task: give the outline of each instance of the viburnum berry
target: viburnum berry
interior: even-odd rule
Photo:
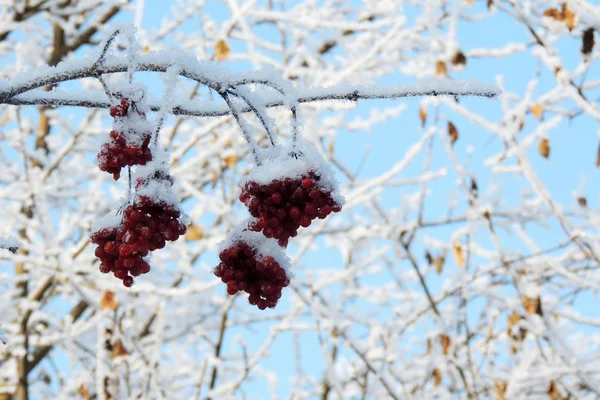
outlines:
[[[300,227],[309,227],[315,218],[323,219],[332,213],[341,211],[344,199],[338,194],[337,184],[333,172],[313,145],[299,138],[294,149],[273,147],[263,152],[261,165],[255,167],[241,185],[242,189],[239,200],[247,206],[251,215],[256,219],[249,224],[249,230],[263,233],[266,238],[276,238],[281,247],[287,246],[289,239],[295,237]]]
[[[249,294],[248,300],[251,305],[256,305],[259,309],[274,308],[281,297],[283,288],[289,285],[291,277],[288,271],[289,261],[279,246],[272,239],[268,239],[257,233],[246,230],[240,233],[234,232],[232,236],[225,244],[219,254],[220,262],[213,272],[222,282],[227,284],[227,293],[232,296],[239,291],[243,291]]]
[[[323,219],[333,212],[339,212],[342,207],[336,200],[327,186],[318,186],[321,178],[317,171],[311,169],[304,175],[293,179],[285,177],[274,180],[267,184],[262,184],[252,181],[246,183],[239,198],[248,208],[251,215],[257,219],[248,226],[253,231],[262,231],[265,236],[277,239],[281,246],[286,246],[290,237],[296,237],[299,227],[308,227],[315,218]]]
[[[140,121],[146,121],[145,114],[137,109],[137,105],[125,96],[120,103],[110,108],[110,115],[115,119],[114,128],[110,133],[110,140],[102,146],[101,150],[97,157],[97,161],[101,170],[112,174],[115,180],[119,180],[121,168],[128,166],[139,165],[143,165],[152,160],[152,154],[149,146],[151,138],[151,130],[149,127],[144,128],[143,123],[140,127]]]

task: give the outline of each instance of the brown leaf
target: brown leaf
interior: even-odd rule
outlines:
[[[505,396],[507,388],[507,382],[505,381],[496,380],[495,382],[494,380],[494,386],[496,390],[497,394],[496,396],[496,400],[505,400]]]
[[[507,318],[507,333],[510,334],[513,327],[520,321],[520,317],[518,313],[516,311],[512,311],[514,312],[509,316]]]
[[[563,16],[561,12],[558,9],[554,8],[549,8],[544,11],[543,16],[552,18],[556,20],[561,21],[563,20]]]
[[[576,17],[575,13],[572,12],[567,3],[563,3],[562,6],[562,15],[564,20],[567,27],[570,31],[573,30],[576,25],[575,21]]]
[[[458,266],[463,267],[465,264],[465,258],[463,249],[461,245],[457,241],[453,241],[452,248],[455,261]]]
[[[458,50],[453,56],[451,61],[454,66],[459,65],[463,66],[466,65],[467,60],[465,55],[462,51]]]
[[[115,310],[118,306],[118,299],[113,292],[107,290],[103,295],[100,301],[100,309],[103,310]]]
[[[454,124],[452,122],[448,122],[448,135],[450,136],[450,140],[452,145],[456,142],[459,136],[458,131]]]
[[[201,240],[204,236],[204,231],[202,227],[203,226],[195,225],[192,225],[188,226],[187,231],[185,235],[186,240],[191,241],[196,241]]]
[[[548,159],[550,154],[550,141],[546,138],[544,138],[539,141],[538,146],[538,150],[541,156],[542,155],[544,158]]]
[[[231,168],[232,167],[237,163],[237,157],[235,153],[231,153],[229,154],[224,156],[224,161],[227,167]]]
[[[113,345],[111,355],[111,359],[114,359],[121,356],[125,356],[129,354],[127,350],[126,350],[121,341],[122,340],[117,340],[115,344]]]
[[[600,145],[599,145],[597,153],[596,166],[597,167],[599,167],[600,165]]]
[[[547,390],[547,393],[551,400],[562,400],[563,398],[558,388],[558,385],[554,382],[556,381],[551,381]]]
[[[541,316],[542,314],[541,302],[541,298],[539,296],[536,298],[531,298],[526,296],[524,300],[523,301],[523,305],[526,311],[529,315],[537,314]]]
[[[216,43],[215,48],[215,56],[217,60],[221,62],[226,61],[228,57],[230,52],[230,48],[229,47],[225,41],[221,39]]]
[[[535,117],[539,119],[542,117],[544,111],[544,107],[540,104],[537,103],[532,106],[531,106],[530,110]]]
[[[441,382],[443,377],[441,372],[438,368],[434,368],[434,369],[431,376],[434,378],[434,384],[437,388]]]
[[[433,261],[435,268],[436,273],[440,274],[442,272],[445,260],[445,257],[441,256],[437,256]]]
[[[425,258],[428,264],[431,265],[433,263],[433,259],[431,253],[427,249],[425,253]]]
[[[451,344],[451,340],[449,336],[445,334],[441,334],[440,336],[440,340],[442,348],[442,351],[444,355],[448,355]]]
[[[215,185],[218,179],[219,175],[217,171],[213,170],[212,172],[211,170],[211,175],[210,180],[213,184],[214,185]]]
[[[419,116],[422,123],[422,127],[424,127],[426,123],[427,117],[428,115],[426,110],[422,105],[419,109]]]
[[[579,206],[583,207],[587,207],[587,199],[584,197],[580,197],[577,199]]]
[[[435,75],[439,77],[442,76],[447,76],[447,69],[446,65],[443,61],[439,60],[437,60],[435,66]]]
[[[90,395],[88,391],[82,383],[79,388],[79,393],[84,400],[90,400]]]
[[[493,0],[487,0],[487,6],[488,10],[490,10],[494,3],[493,4]]]
[[[426,353],[428,356],[431,352],[431,339],[429,338],[427,339],[426,348]]]
[[[581,50],[582,54],[587,55],[591,53],[593,49],[595,43],[594,36],[594,28],[592,27],[585,30],[584,30],[582,38],[582,46]]]

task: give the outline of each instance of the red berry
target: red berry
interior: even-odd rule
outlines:
[[[123,278],[123,285],[126,287],[131,287],[133,285],[134,281],[134,280],[131,276],[127,276]]]

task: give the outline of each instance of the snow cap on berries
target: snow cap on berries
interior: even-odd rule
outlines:
[[[240,186],[243,187],[250,182],[254,182],[260,185],[266,185],[275,180],[286,178],[294,179],[304,177],[309,170],[313,170],[320,176],[320,180],[315,185],[330,192],[333,200],[342,207],[346,201],[339,192],[339,185],[334,173],[330,166],[323,158],[315,146],[303,139],[299,138],[294,149],[289,146],[277,146],[262,150],[259,154],[262,164],[259,166],[254,166],[248,175],[241,181]],[[290,154],[292,151],[298,156],[295,157]]]
[[[122,216],[114,213],[109,213],[95,220],[92,224],[91,229],[91,233],[94,234],[99,232],[105,229],[116,229],[120,227],[122,223]]]
[[[294,275],[291,271],[291,263],[285,252],[284,248],[280,247],[276,240],[271,238],[267,238],[259,232],[254,232],[247,229],[248,225],[251,220],[246,220],[235,227],[228,235],[227,239],[219,243],[218,248],[218,253],[233,246],[239,242],[244,242],[257,251],[256,256],[259,261],[269,256],[273,258],[286,273],[288,279],[292,280]]]

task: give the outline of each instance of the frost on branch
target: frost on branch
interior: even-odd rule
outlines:
[[[12,237],[4,238],[0,237],[0,249],[4,249],[8,250],[14,254],[16,254],[17,251],[21,245],[19,241],[16,238]]]

